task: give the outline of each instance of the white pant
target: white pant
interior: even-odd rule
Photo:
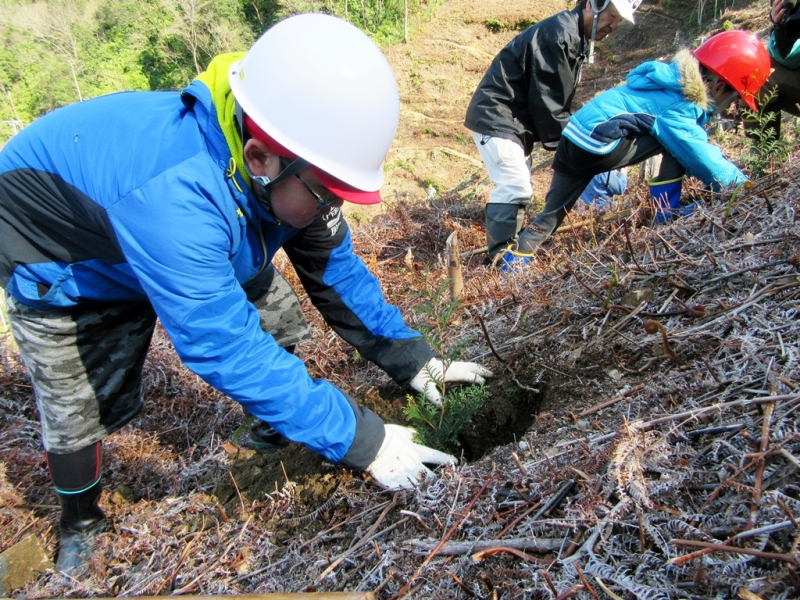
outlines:
[[[487,136],[473,132],[473,137],[491,181],[495,184],[495,188],[490,194],[489,203],[516,204],[523,205],[529,202],[533,194],[533,190],[531,182],[531,173],[527,163],[527,159],[521,146],[513,141],[505,138]]]

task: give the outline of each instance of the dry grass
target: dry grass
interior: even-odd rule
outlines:
[[[200,382],[181,365],[160,333],[147,363],[147,407],[145,415],[105,444],[109,494],[102,500],[113,524],[96,551],[91,579],[74,583],[49,572],[20,593],[23,597],[260,593],[275,591],[377,590],[379,597],[476,598],[689,598],[732,597],[744,588],[764,598],[792,598],[800,594],[797,572],[800,535],[799,324],[800,301],[797,163],[792,156],[782,169],[735,198],[705,196],[706,207],[666,228],[644,228],[643,188],[633,188],[625,198],[638,211],[627,221],[559,235],[544,254],[522,274],[502,275],[471,257],[465,267],[466,301],[448,341],[465,341],[468,357],[488,363],[513,388],[510,375],[544,390],[542,410],[534,427],[518,443],[501,447],[477,462],[449,469],[414,493],[386,494],[355,478],[345,479],[324,506],[301,506],[292,480],[272,493],[222,506],[211,493],[229,474],[232,458],[225,443],[242,418],[237,406]],[[458,231],[464,248],[481,246],[480,204],[463,204],[461,189],[428,203],[394,204],[384,215],[353,227],[357,250],[382,281],[389,298],[413,320],[416,301],[445,278],[444,242],[450,231]],[[50,552],[55,551],[55,500],[48,483],[27,379],[11,348],[2,354],[2,433],[0,437],[0,550],[34,530]],[[388,384],[377,368],[364,364],[309,311],[316,338],[299,349],[314,374],[330,377],[358,398]],[[319,478],[338,476],[336,469],[323,465]]]

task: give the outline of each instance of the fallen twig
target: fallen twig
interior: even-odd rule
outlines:
[[[795,553],[789,554],[765,552],[753,549],[736,547],[723,544],[718,544],[693,540],[672,539],[672,543],[678,546],[706,548],[713,552],[726,552],[751,555],[770,560],[777,560],[792,563],[790,564],[800,565],[800,553]],[[672,564],[676,564],[681,557],[676,557],[666,562]]]
[[[640,391],[645,388],[643,384],[641,384],[620,392],[607,401],[596,405],[581,412],[578,416],[583,417],[593,414],[603,409],[616,403],[634,393]]]
[[[387,515],[397,504],[397,494],[395,494],[391,502],[382,512],[378,517],[375,522],[359,541],[353,544],[350,548],[335,559],[331,563],[317,578],[316,581],[320,581],[328,575],[351,554],[371,541],[375,537],[375,532],[380,524]],[[396,527],[399,522],[382,532],[383,533]],[[407,516],[400,522],[405,522],[409,520]]]
[[[461,555],[488,550],[500,547],[512,548],[524,551],[544,553],[558,550],[564,542],[560,539],[512,538],[514,539],[502,539],[497,541],[451,542],[441,545],[437,553],[441,555]],[[417,540],[411,540],[405,543],[421,550],[430,551],[438,545],[431,542],[424,542]]]
[[[534,557],[529,555],[522,551],[506,546],[499,546],[497,547],[491,548],[474,553],[471,557],[472,562],[480,562],[488,557],[499,554],[511,554],[529,562],[541,565],[549,565],[553,560],[547,560]]]
[[[462,522],[467,518],[473,507],[482,494],[486,490],[493,479],[493,476],[489,476],[467,507],[465,508],[462,516],[447,532],[439,543],[426,558],[414,574],[398,592],[389,599],[396,600],[405,596],[411,589],[413,584],[425,568],[437,554],[439,549],[443,546],[456,530],[460,527]]]

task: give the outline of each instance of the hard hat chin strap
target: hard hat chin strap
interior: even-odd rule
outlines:
[[[602,5],[598,6],[597,0],[588,0],[592,8],[594,14],[593,16],[592,29],[589,41],[589,46],[588,61],[590,64],[594,63],[594,46],[597,30],[597,26],[599,15],[602,11],[606,9],[610,2],[610,0],[602,0]]]
[[[739,96],[739,92],[733,91],[730,95],[726,97],[723,101],[717,104],[712,112],[712,116],[716,116],[720,114],[729,107],[732,102]]]

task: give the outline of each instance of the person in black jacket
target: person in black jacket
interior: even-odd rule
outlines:
[[[769,18],[772,24],[772,30],[767,46],[771,60],[772,73],[759,94],[758,105],[762,115],[760,119],[748,118],[754,115],[745,115],[744,123],[746,133],[758,141],[776,140],[780,138],[781,130],[781,112],[785,111],[795,116],[800,116],[800,4],[795,0],[774,0],[770,8]],[[772,129],[769,139],[764,135]]]
[[[583,0],[574,9],[560,12],[532,26],[513,39],[495,58],[475,91],[468,108],[464,125],[471,131],[489,175],[495,185],[486,208],[486,226],[489,257],[493,259],[504,251],[522,228],[525,209],[533,193],[530,178],[529,156],[535,142],[540,142],[546,149],[554,151],[571,114],[571,107],[582,65],[588,53],[590,62],[594,42],[602,40],[618,28],[623,20],[633,21],[633,14],[641,0]]]

